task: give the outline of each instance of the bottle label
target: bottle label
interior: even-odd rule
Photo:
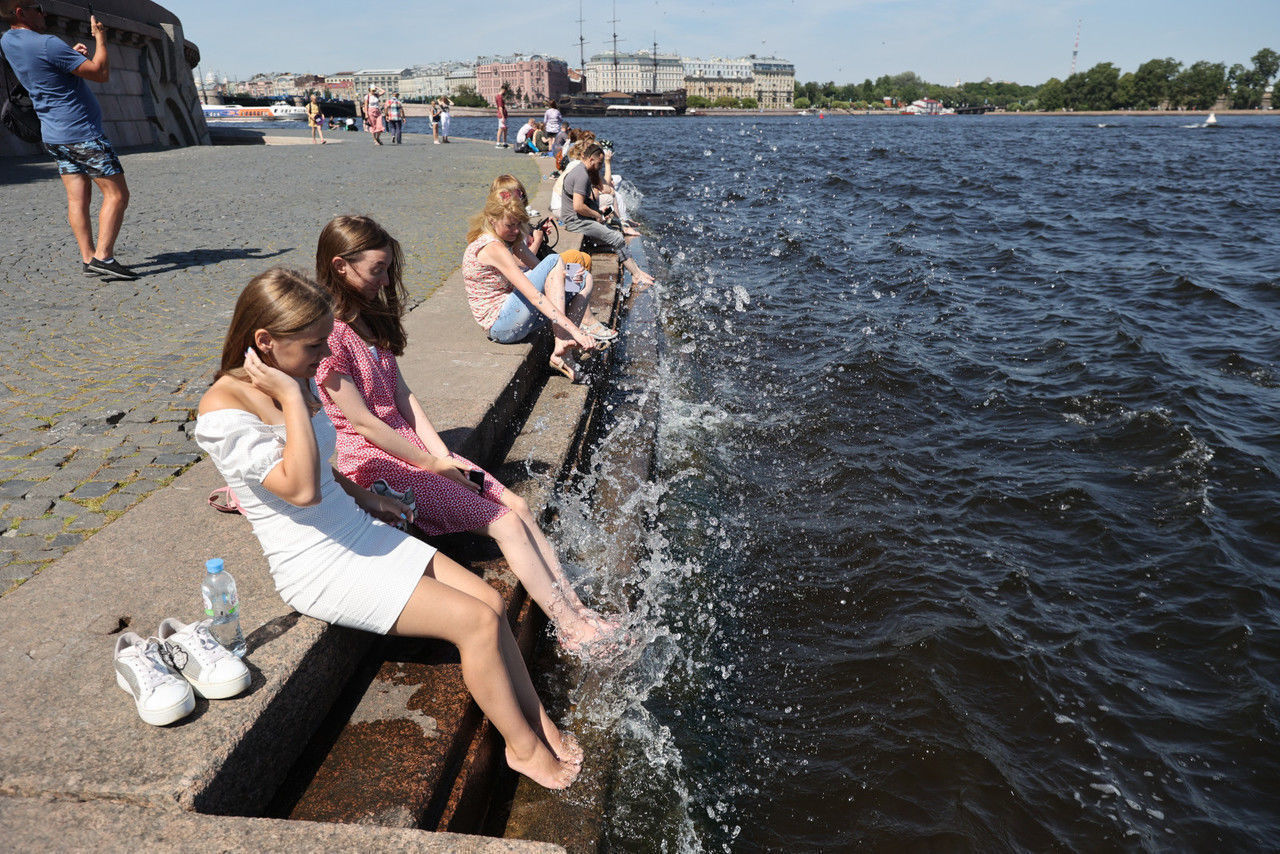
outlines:
[[[214,602],[206,591],[202,589],[202,597],[204,608],[204,614],[208,617],[238,617],[238,595],[218,597],[222,600],[218,603],[221,607],[215,606]]]

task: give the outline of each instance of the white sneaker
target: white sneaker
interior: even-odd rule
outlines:
[[[251,680],[251,673],[241,660],[218,643],[209,630],[210,619],[187,625],[173,618],[167,618],[159,625],[158,636],[163,645],[166,659],[178,673],[187,680],[199,696],[209,699],[223,699],[235,696],[247,688]]]
[[[185,717],[194,710],[195,700],[191,686],[169,668],[163,658],[160,642],[154,638],[143,639],[134,632],[125,632],[117,640],[114,655],[117,685],[133,696],[138,713],[144,722],[157,726],[164,726]]]

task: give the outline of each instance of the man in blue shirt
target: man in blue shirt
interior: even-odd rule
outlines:
[[[56,159],[68,199],[68,219],[82,255],[83,273],[119,279],[137,279],[137,274],[114,259],[114,247],[130,196],[121,164],[103,130],[101,107],[86,81],[107,82],[110,73],[105,27],[92,16],[89,23],[96,43],[92,59],[83,43],[71,47],[57,37],[44,33],[46,21],[41,4],[27,0],[0,0],[0,16],[11,28],[0,37],[0,47],[20,82],[28,90],[40,121],[45,148]],[[94,242],[89,208],[94,183],[104,195],[98,221],[98,240]]]

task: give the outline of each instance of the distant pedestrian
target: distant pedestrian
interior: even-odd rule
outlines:
[[[503,82],[496,97],[496,104],[498,124],[495,147],[502,148],[509,147],[507,140],[507,124],[508,112],[505,97],[510,91],[507,83]]]
[[[430,107],[430,119],[434,144],[440,144],[441,105],[438,98],[432,100]]]
[[[323,132],[325,117],[316,94],[312,94],[306,108],[308,123],[311,130],[313,143],[326,144]]]
[[[554,138],[560,131],[562,124],[562,115],[558,108],[555,100],[548,100],[546,109],[544,113],[543,121],[545,131],[549,136]]]
[[[402,144],[402,136],[404,120],[404,108],[398,92],[394,92],[385,99],[382,105],[388,130],[391,134],[393,144]]]
[[[440,106],[440,127],[441,141],[448,144],[449,140],[451,122],[450,107],[454,104],[447,95],[443,95],[439,100]]]
[[[114,248],[130,198],[122,166],[103,130],[101,107],[86,81],[107,82],[110,72],[105,27],[92,15],[89,23],[95,42],[92,59],[86,46],[79,43],[72,47],[53,35],[45,34],[46,18],[41,5],[23,0],[0,0],[0,16],[11,28],[0,37],[0,46],[19,80],[29,93],[40,121],[45,149],[55,158],[68,199],[68,220],[80,250],[84,275],[136,280],[137,274],[114,259]],[[103,197],[98,223],[98,237],[95,245],[90,213],[92,186],[97,185]]]
[[[383,145],[381,137],[385,131],[385,127],[380,98],[384,91],[373,86],[367,93],[363,102],[365,117],[366,128],[371,134],[376,145]]]

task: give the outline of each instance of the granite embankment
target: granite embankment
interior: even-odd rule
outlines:
[[[134,284],[81,280],[59,213],[54,175],[37,161],[0,164],[24,200],[24,213],[6,205],[2,216],[28,228],[38,261],[11,245],[4,288],[21,315],[7,351],[29,357],[6,361],[3,439],[33,486],[11,506],[51,505],[47,525],[97,512],[103,529],[55,561],[66,544],[53,541],[23,565],[35,574],[0,600],[0,663],[8,686],[0,700],[7,735],[0,749],[0,831],[20,848],[121,846],[147,842],[169,848],[216,839],[228,850],[341,847],[428,851],[552,851],[557,845],[422,833],[412,827],[462,828],[464,814],[482,811],[495,763],[494,734],[473,713],[448,657],[425,670],[421,684],[354,716],[364,728],[402,718],[429,742],[408,781],[417,785],[428,771],[438,781],[404,809],[326,818],[384,827],[359,827],[243,816],[300,814],[280,807],[281,785],[359,666],[376,639],[296,615],[274,593],[264,560],[244,521],[206,509],[203,497],[221,482],[207,459],[181,471],[198,456],[184,429],[212,370],[233,299],[249,276],[274,263],[308,269],[315,235],[330,215],[353,210],[373,214],[404,242],[415,309],[406,320],[411,344],[400,365],[449,444],[496,470],[537,509],[575,452],[590,399],[586,389],[546,375],[547,342],[507,347],[489,343],[467,314],[457,264],[466,217],[478,207],[493,175],[510,170],[546,194],[534,161],[480,145],[373,147],[364,134],[345,144],[311,148],[203,149],[126,155],[135,202],[118,254],[148,275]],[[110,651],[115,635],[126,628],[148,635],[165,615],[193,619],[200,564],[215,554],[237,569],[254,680],[246,694],[230,701],[200,702],[192,716],[164,730],[142,724],[112,678]],[[500,584],[527,643],[536,637],[541,624],[500,563],[463,552],[462,559]],[[311,785],[294,771],[294,804],[308,804],[330,776],[321,751]],[[365,773],[392,786],[400,779],[372,756]],[[91,483],[107,484],[93,500],[76,494]],[[33,488],[59,476],[71,486]]]
[[[431,146],[430,140],[409,134],[404,145],[375,147],[367,134],[336,134],[330,146],[203,147],[126,154],[122,159],[133,195],[116,254],[143,275],[133,283],[84,277],[66,219],[65,196],[52,161],[46,158],[0,158],[0,228],[11,237],[0,248],[0,295],[9,309],[0,375],[0,594],[31,576],[194,462],[199,453],[188,432],[193,411],[213,372],[234,298],[251,276],[274,264],[311,270],[319,228],[336,213],[362,212],[373,215],[404,242],[412,303],[423,301],[459,265],[467,220],[479,206],[492,175],[508,169],[536,183],[537,171],[527,159],[478,145]],[[305,143],[307,132],[282,128],[270,135]]]

